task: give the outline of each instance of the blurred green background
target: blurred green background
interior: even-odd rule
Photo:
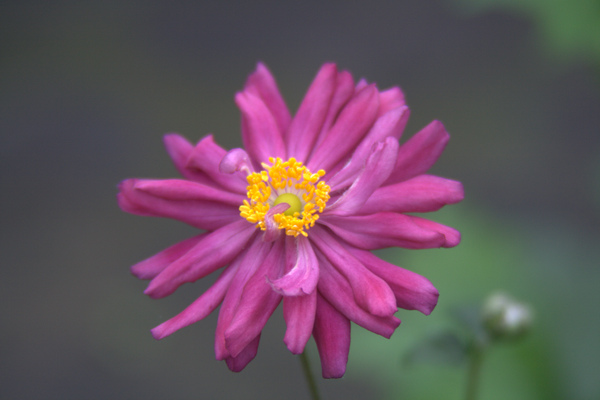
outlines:
[[[600,302],[598,258],[600,202],[600,2],[595,0],[329,1],[207,1],[203,2],[125,1],[84,2],[58,1],[0,1],[0,172],[2,196],[0,307],[0,399],[231,399],[235,398],[306,399],[299,361],[281,343],[285,327],[279,310],[266,327],[257,358],[240,375],[229,372],[224,364],[213,360],[214,315],[157,343],[148,330],[181,310],[210,285],[211,278],[186,286],[165,300],[153,301],[141,294],[146,284],[129,275],[128,266],[192,234],[194,230],[176,222],[122,214],[115,202],[116,184],[127,177],[172,177],[176,174],[162,146],[162,134],[176,130],[194,142],[211,131],[225,148],[240,146],[239,115],[232,98],[259,60],[270,66],[291,109],[295,109],[319,66],[328,60],[383,87],[401,85],[413,112],[404,137],[408,137],[433,119],[442,120],[453,138],[432,173],[463,181],[466,189],[466,201],[430,216],[462,231],[463,243],[453,250],[387,250],[381,256],[428,277],[440,289],[440,303],[430,317],[400,310],[403,323],[390,341],[354,328],[348,372],[342,380],[318,381],[326,399],[462,399],[466,375],[464,365],[425,363],[407,365],[402,359],[425,338],[452,327],[454,309],[479,305],[488,294],[499,288],[532,305],[537,316],[531,333],[519,342],[497,346],[487,355],[482,372],[480,399],[600,399]],[[308,346],[318,372],[315,347]]]

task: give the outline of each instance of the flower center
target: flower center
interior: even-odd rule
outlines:
[[[291,193],[283,193],[277,197],[273,204],[273,205],[277,205],[283,203],[289,204],[289,208],[283,213],[284,215],[293,216],[297,211],[299,214],[302,209],[302,204],[299,198],[295,194]]]
[[[301,163],[292,158],[284,162],[279,158],[269,158],[270,165],[262,163],[264,170],[252,173],[247,176],[248,185],[247,190],[248,199],[239,207],[241,216],[261,229],[266,231],[267,227],[265,220],[270,209],[275,206],[284,203],[290,206],[283,212],[271,216],[278,229],[285,230],[286,235],[295,236],[301,235],[308,236],[306,230],[313,226],[323,211],[329,198],[330,187],[319,179],[326,174],[323,169],[313,173]]]

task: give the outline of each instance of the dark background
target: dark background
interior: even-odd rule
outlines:
[[[121,212],[114,201],[118,182],[129,177],[171,177],[177,175],[162,145],[162,134],[176,130],[194,142],[209,132],[226,148],[240,146],[238,112],[232,99],[258,61],[265,61],[275,76],[290,108],[294,111],[321,63],[330,61],[385,88],[400,85],[413,114],[404,137],[409,137],[434,118],[444,122],[453,139],[432,172],[464,182],[466,201],[432,217],[462,230],[463,242],[456,250],[384,251],[389,260],[426,275],[441,290],[440,305],[429,318],[401,311],[402,325],[389,342],[359,328],[354,330],[347,375],[342,380],[318,382],[328,399],[396,398],[461,399],[465,374],[463,365],[403,365],[401,358],[425,334],[447,329],[454,307],[479,304],[494,289],[504,289],[535,307],[536,320],[529,338],[491,351],[482,374],[481,399],[593,399],[600,394],[597,372],[600,368],[597,253],[600,194],[600,49],[580,27],[597,26],[584,19],[600,15],[598,1],[568,1],[561,11],[576,21],[569,27],[551,25],[557,19],[537,11],[534,1],[522,1],[528,7],[488,7],[492,1],[302,1],[211,2],[125,1],[84,2],[62,1],[0,1],[0,176],[1,182],[0,293],[0,397],[4,399],[214,399],[218,398],[307,399],[299,363],[282,344],[284,326],[279,309],[264,331],[258,357],[239,375],[213,359],[215,315],[162,341],[153,340],[148,330],[179,312],[209,286],[211,278],[182,288],[169,298],[154,302],[143,295],[144,283],[129,275],[128,266],[190,235],[194,230],[176,222],[131,216]],[[316,352],[312,343],[308,346],[318,372]]]

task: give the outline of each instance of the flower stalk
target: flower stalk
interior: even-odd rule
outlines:
[[[477,396],[484,356],[486,351],[495,344],[501,341],[509,341],[518,339],[528,332],[532,324],[533,312],[530,306],[514,299],[510,296],[501,292],[491,294],[486,300],[481,311],[481,334],[474,337],[468,352],[468,371],[467,375],[466,400],[476,400]]]
[[[465,400],[476,400],[477,396],[485,350],[487,346],[475,339],[469,353],[468,364],[467,384]]]
[[[299,355],[304,375],[308,389],[311,395],[311,400],[320,400],[320,397],[318,387],[314,378],[314,375],[311,368],[309,359],[307,355],[307,351],[306,350]]]

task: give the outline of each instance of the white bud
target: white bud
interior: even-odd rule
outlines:
[[[484,325],[492,337],[506,339],[514,338],[526,333],[532,324],[533,314],[531,307],[528,305],[515,300],[506,294],[501,292],[491,294],[484,304],[482,311],[482,316]]]

